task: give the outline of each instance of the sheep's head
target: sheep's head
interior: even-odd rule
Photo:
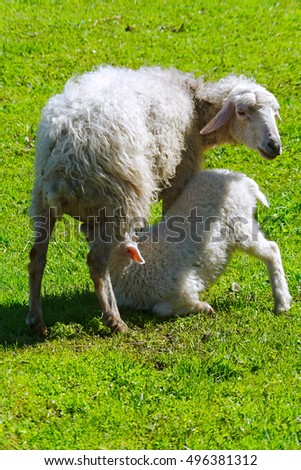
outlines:
[[[261,86],[254,84],[254,89],[248,89],[240,87],[235,88],[225,100],[221,109],[201,131],[202,136],[215,131],[228,123],[229,137],[238,143],[243,143],[258,152],[265,158],[270,160],[281,154],[282,151],[281,142],[276,123],[276,118],[280,119],[279,110],[279,105],[275,97]]]
[[[119,262],[124,262],[125,265],[131,260],[144,266],[145,262],[143,258],[138,247],[138,242],[139,238],[135,235],[131,236],[126,236],[125,241],[121,242],[117,248],[115,254],[116,258],[118,258]]]

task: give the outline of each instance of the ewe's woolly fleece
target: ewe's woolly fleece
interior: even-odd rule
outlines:
[[[142,68],[135,71],[129,69],[106,66],[69,80],[62,93],[51,98],[44,108],[38,132],[36,159],[36,178],[33,192],[31,212],[32,216],[45,214],[49,207],[55,207],[58,215],[65,213],[85,219],[89,216],[98,214],[99,209],[105,208],[109,216],[119,207],[128,219],[136,216],[147,217],[150,203],[162,189],[170,185],[170,180],[176,175],[169,190],[169,204],[201,166],[204,150],[209,146],[232,140],[225,129],[207,136],[200,136],[199,131],[220,108],[229,95],[239,98],[244,91],[256,91],[256,95],[278,106],[274,96],[251,80],[232,75],[217,82],[204,84],[202,80],[176,70],[156,67]]]
[[[66,85],[63,93],[52,97],[45,107],[39,129],[36,165],[37,180],[44,174],[43,194],[46,206],[59,206],[62,195],[75,210],[93,210],[93,200],[97,209],[106,206],[108,213],[121,206],[128,217],[148,215],[150,201],[155,195],[159,187],[163,187],[174,174],[184,146],[184,134],[191,120],[193,111],[193,102],[189,89],[192,78],[175,70],[165,71],[156,68],[142,69],[135,71],[110,67],[101,67],[96,71],[73,78]],[[76,207],[79,200],[82,208]]]
[[[230,98],[235,103],[236,100],[240,99],[243,94],[249,93],[253,93],[257,101],[252,103],[257,106],[264,105],[268,105],[278,110],[279,105],[273,94],[268,91],[262,86],[256,83],[253,79],[246,77],[242,75],[238,76],[230,74],[216,82],[209,82],[202,85],[202,99],[212,103],[216,102],[218,104]]]

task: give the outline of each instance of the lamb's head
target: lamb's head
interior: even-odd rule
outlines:
[[[248,87],[243,84],[235,87],[224,100],[222,107],[219,111],[201,131],[202,136],[215,131],[228,123],[229,140],[239,143],[243,143],[258,152],[265,158],[270,160],[281,154],[282,150],[280,138],[276,123],[276,118],[280,119],[279,110],[279,105],[273,94],[269,92],[263,87],[251,81]]]
[[[127,265],[132,261],[142,265],[146,263],[145,262],[142,256],[138,247],[138,238],[134,235],[130,237],[126,236],[125,240],[117,245],[112,254],[110,260],[110,264],[117,266],[118,264],[118,269],[122,268]]]

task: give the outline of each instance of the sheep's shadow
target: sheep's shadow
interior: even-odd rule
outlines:
[[[43,296],[43,317],[49,329],[49,334],[47,338],[50,340],[57,337],[66,338],[70,338],[81,332],[92,336],[107,337],[112,335],[111,331],[102,325],[101,315],[94,292],[86,291],[81,293],[63,294],[59,296]],[[9,346],[22,347],[26,345],[33,345],[44,340],[36,336],[30,335],[28,328],[25,323],[28,307],[25,303],[12,303],[6,306],[1,305],[0,326],[0,345]],[[121,309],[120,313],[123,320],[131,326],[132,325],[142,328],[150,321],[156,321],[153,315],[148,312],[138,312],[128,309]]]

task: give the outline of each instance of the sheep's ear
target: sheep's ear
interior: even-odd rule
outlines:
[[[275,115],[276,119],[280,120],[281,122],[282,120],[282,119],[278,110]]]
[[[203,136],[204,135],[208,134],[218,129],[224,125],[231,117],[233,115],[234,109],[234,104],[230,101],[229,100],[222,108],[211,120],[200,132]]]
[[[131,243],[127,245],[126,250],[128,256],[134,261],[140,264],[145,264],[145,262],[138,248],[135,243]]]

